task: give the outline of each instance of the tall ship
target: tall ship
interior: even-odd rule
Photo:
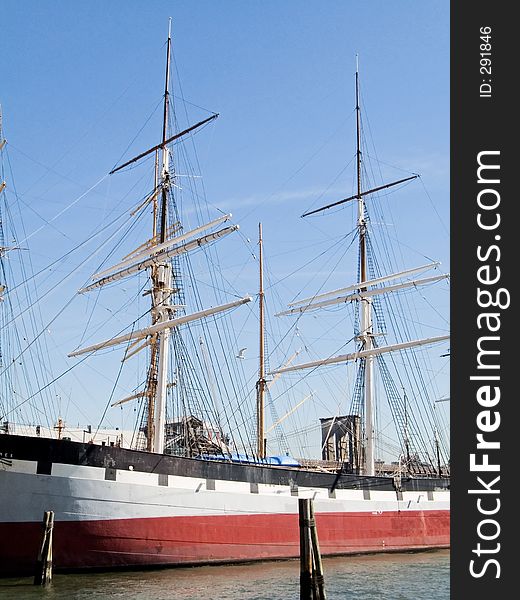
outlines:
[[[0,410],[0,575],[32,573],[40,544],[44,511],[54,511],[53,564],[59,570],[137,568],[295,558],[299,555],[298,498],[313,498],[322,555],[332,555],[448,548],[450,525],[450,485],[449,456],[441,441],[434,403],[394,378],[394,367],[400,366],[422,386],[430,377],[412,354],[417,348],[445,353],[449,335],[391,340],[383,318],[384,299],[448,281],[435,261],[388,274],[380,272],[369,227],[369,201],[376,193],[399,188],[418,176],[412,175],[387,183],[365,186],[358,70],[355,77],[355,194],[304,213],[305,218],[355,206],[352,237],[357,247],[357,281],[328,292],[321,290],[308,297],[293,299],[276,321],[303,330],[309,314],[319,317],[321,311],[352,310],[353,331],[345,337],[343,351],[301,362],[299,348],[274,368],[270,364],[266,339],[266,305],[270,298],[264,282],[264,241],[260,224],[256,259],[258,290],[253,297],[235,290],[218,269],[214,247],[238,231],[229,214],[198,213],[199,222],[187,228],[185,215],[195,211],[182,200],[182,190],[193,182],[175,164],[183,143],[217,117],[216,113],[181,130],[173,113],[170,88],[171,32],[166,43],[166,66],[161,135],[157,144],[113,168],[109,175],[128,177],[137,165],[149,164],[151,187],[131,210],[132,223],[149,223],[147,237],[135,246],[136,227],[128,226],[135,247],[112,267],[104,263],[80,291],[82,296],[100,294],[136,279],[139,316],[121,329],[70,352],[70,361],[94,360],[118,354],[120,369],[134,369],[136,386],[126,398],[108,397],[106,408],[134,406],[135,429],[123,439],[122,431],[102,437],[100,428],[80,428],[81,435],[71,435],[61,418],[51,427],[15,424],[16,411],[24,402],[8,383],[10,362],[2,362],[2,402]],[[355,370],[350,391],[342,390],[350,399],[350,407],[341,412],[325,406],[319,424],[320,450],[314,458],[291,452],[282,428],[289,416],[314,401],[311,394],[294,402],[283,416],[272,412],[269,426],[266,412],[273,409],[271,389],[285,379],[289,388],[311,371],[314,378],[349,365]],[[253,382],[237,372],[246,348],[238,349],[226,324],[244,309],[255,315],[258,359]],[[377,446],[379,393],[384,393],[395,432],[395,460],[382,460]],[[204,306],[190,257],[207,259],[207,277],[223,301]],[[2,309],[9,303],[10,283],[1,279]],[[2,321],[2,331],[17,326],[8,318]],[[434,411],[425,416],[415,410],[421,404]],[[2,237],[2,259],[11,250]]]

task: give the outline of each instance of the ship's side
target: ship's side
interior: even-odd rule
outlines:
[[[299,553],[298,497],[312,497],[314,501],[321,550],[324,555],[440,548],[449,546],[449,482],[444,479],[402,478],[400,483],[390,478],[314,472],[297,468],[237,464],[166,456],[92,444],[8,435],[0,435],[0,574],[31,573],[40,543],[42,512],[52,509],[55,513],[53,560],[56,569],[107,568],[230,562],[296,557]]]

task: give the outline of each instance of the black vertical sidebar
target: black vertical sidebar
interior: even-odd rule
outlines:
[[[501,599],[517,596],[520,567],[516,567],[517,539],[520,535],[520,418],[520,352],[517,348],[520,329],[516,313],[518,309],[514,287],[520,256],[520,219],[515,208],[520,205],[520,190],[514,184],[520,173],[518,142],[518,93],[514,75],[518,70],[520,31],[509,2],[451,2],[451,163],[451,374],[452,505],[451,510],[451,597],[455,600]]]

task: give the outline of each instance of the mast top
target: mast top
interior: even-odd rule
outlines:
[[[307,211],[300,216],[303,218],[343,204],[352,200],[357,200],[359,205],[358,225],[363,227],[364,205],[364,197],[374,193],[417,178],[419,175],[414,173],[410,177],[402,178],[396,181],[378,186],[374,188],[366,190],[362,189],[361,171],[362,167],[361,132],[361,112],[359,86],[359,56],[356,52],[355,92],[356,128],[356,161],[357,189],[356,194],[340,200],[330,203],[319,208]]]

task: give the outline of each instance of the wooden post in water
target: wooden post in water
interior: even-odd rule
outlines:
[[[45,585],[51,582],[52,578],[52,538],[54,522],[54,511],[45,511],[42,526],[43,529],[42,540],[37,560],[36,569],[34,580],[34,585]]]
[[[299,498],[299,505],[300,556],[300,600],[326,600],[324,585],[323,568],[314,515],[313,502],[311,499],[305,499]]]
[[[300,600],[313,600],[313,579],[312,575],[313,567],[313,560],[311,544],[310,525],[310,504],[311,500],[300,498],[298,502],[299,504],[299,520],[300,542]]]
[[[316,600],[326,600],[324,585],[323,567],[318,538],[313,505],[313,501],[309,499],[310,507],[310,529],[312,546],[314,570],[313,577]]]

